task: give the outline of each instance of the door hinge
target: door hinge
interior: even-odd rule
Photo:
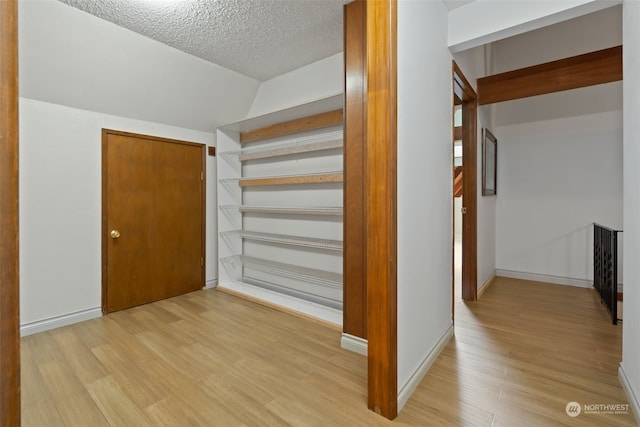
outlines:
[[[203,181],[204,177],[203,171],[201,171],[201,181]]]
[[[466,207],[462,207],[461,209],[461,213],[464,214],[468,213],[467,212],[467,208]]]

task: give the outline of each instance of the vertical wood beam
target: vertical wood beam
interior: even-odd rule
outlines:
[[[18,66],[17,0],[1,0],[0,5],[0,192],[0,426],[20,426],[20,369],[19,324],[18,199]]]
[[[397,0],[377,0],[367,3],[366,17],[367,71],[367,130],[365,194],[366,220],[366,259],[368,360],[368,402],[369,408],[389,419],[397,417],[397,220],[396,216],[397,192]]]
[[[344,232],[343,273],[344,280],[343,297],[343,329],[344,333],[366,339],[366,280],[365,245],[366,240],[364,198],[366,123],[366,4],[365,0],[356,0],[344,6],[344,53],[345,75],[344,176]]]

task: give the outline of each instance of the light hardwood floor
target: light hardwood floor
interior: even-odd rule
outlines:
[[[200,291],[22,339],[23,426],[283,426],[566,426],[636,425],[632,415],[581,415],[572,419],[565,414],[565,405],[572,400],[582,404],[627,403],[616,376],[621,349],[621,326],[610,325],[606,314],[591,290],[497,278],[478,303],[456,305],[456,334],[393,424],[366,409],[366,359],[339,348],[339,332],[215,290]]]

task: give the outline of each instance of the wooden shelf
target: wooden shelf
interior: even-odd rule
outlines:
[[[338,251],[342,251],[343,247],[343,242],[338,240],[334,240],[295,236],[240,230],[219,233],[224,237],[235,236],[239,236],[244,239],[258,241],[296,246]]]
[[[283,214],[300,215],[310,215],[343,216],[343,207],[307,206],[259,206],[237,205],[224,205],[219,207],[221,210],[237,210],[243,213]]]
[[[343,138],[337,138],[330,140],[300,144],[290,144],[266,150],[250,150],[244,151],[238,154],[240,161],[245,161],[291,155],[297,154],[339,149],[343,147]]]
[[[343,109],[340,109],[279,123],[247,131],[240,132],[240,143],[242,144],[254,141],[262,140],[279,136],[307,131],[325,127],[341,125],[343,122]]]
[[[283,176],[263,177],[250,177],[238,179],[240,187],[255,186],[287,185],[298,184],[311,184],[322,183],[343,182],[343,173],[341,172],[331,172],[312,174],[307,174]]]
[[[233,255],[220,260],[225,265],[232,267],[244,266],[244,267],[297,280],[302,280],[320,285],[338,288],[342,288],[343,274],[316,269],[262,259],[243,255]]]

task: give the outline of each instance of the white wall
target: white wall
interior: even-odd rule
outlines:
[[[343,93],[344,89],[344,65],[343,52],[339,53],[261,83],[254,101],[247,117],[253,117],[306,103],[338,94]]]
[[[452,200],[452,102],[451,56],[446,46],[447,29],[446,10],[442,2],[398,1],[398,181],[397,210],[398,232],[398,284],[397,345],[399,408],[405,403],[412,390],[426,370],[441,340],[445,341],[452,326],[451,308]]]
[[[492,65],[495,73],[499,73],[591,52],[615,46],[622,44],[622,6],[618,5],[598,12],[585,15],[493,43],[495,61]],[[526,45],[528,49],[522,49]]]
[[[30,333],[100,315],[101,293],[101,129],[105,128],[178,139],[213,145],[214,134],[93,112],[22,98],[20,102],[20,227],[21,317],[23,333]],[[217,259],[215,210],[216,188],[215,184],[216,168],[215,159],[207,157],[207,204],[206,211],[207,243],[206,278],[208,282],[217,278]]]
[[[498,138],[497,255],[498,274],[526,273],[522,277],[588,286],[592,277],[591,232],[588,225],[599,218],[607,225],[621,227],[622,193],[621,186],[622,82],[606,84],[500,103],[492,105],[494,132]],[[491,47],[491,70],[498,73],[611,47],[622,44],[622,7],[616,6],[495,42]],[[599,165],[601,169],[613,171],[591,186],[590,169]],[[610,205],[592,206],[593,202],[606,200]],[[540,205],[528,197],[545,203]]]
[[[592,223],[596,222],[615,228],[622,228],[622,113],[617,111],[498,127],[494,130],[498,141],[497,252],[496,261],[499,274],[524,273],[570,279],[567,283],[588,286],[593,277],[592,250]]]
[[[457,52],[530,31],[552,24],[607,8],[613,5],[621,3],[621,0],[573,0],[551,1],[526,0],[512,1],[486,1],[479,0],[453,10],[448,14],[448,44],[453,52]]]
[[[20,2],[19,21],[21,114],[21,318],[24,332],[29,333],[98,315],[100,303],[100,221],[101,185],[100,139],[102,127],[215,145],[214,128],[245,117],[259,86],[257,81],[197,58],[53,0],[25,0]],[[206,281],[209,287],[217,280],[216,207],[216,158],[207,157],[207,237]]]
[[[634,406],[636,418],[640,424],[640,309],[640,264],[637,260],[640,256],[640,222],[637,215],[640,210],[640,169],[638,165],[640,161],[640,99],[636,96],[624,96],[624,103],[624,260],[625,285],[624,304],[623,353],[620,374],[623,383],[626,387],[627,395]],[[640,72],[640,1],[625,1],[624,6],[624,76],[638,76]],[[636,94],[640,92],[640,85],[635,77],[623,80],[625,93]]]
[[[477,130],[477,225],[477,283],[479,291],[495,275],[496,269],[496,200],[499,196],[482,196],[482,129],[486,127],[492,130],[491,119],[492,110],[488,107],[480,107],[478,111]],[[491,64],[486,59],[489,55],[490,47],[481,46],[454,55],[454,59],[473,87],[476,88],[476,80],[490,73]]]
[[[604,10],[496,42],[491,45],[491,69],[496,73],[508,71],[612,47],[622,44],[622,6],[615,6]],[[494,124],[499,126],[577,116],[610,111],[619,111],[622,107],[622,86],[621,82],[607,84],[495,104],[492,108]]]
[[[245,117],[260,84],[255,80],[192,56],[54,0],[21,0],[19,4],[20,92],[22,97],[93,111],[212,132],[219,126]]]

